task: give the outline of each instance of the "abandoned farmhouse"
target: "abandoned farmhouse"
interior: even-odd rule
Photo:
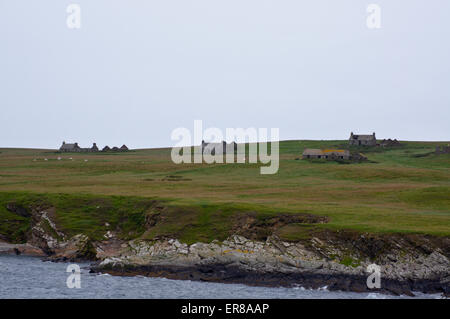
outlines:
[[[74,143],[66,143],[64,140],[59,150],[61,152],[99,152],[99,148],[97,147],[96,143],[93,143],[93,146],[90,148],[81,148],[76,142]],[[123,152],[129,150],[127,146],[125,145],[121,145],[123,146],[119,148],[117,147],[112,148],[112,149],[107,146],[103,148],[102,152],[114,151],[119,152],[119,151]]]
[[[448,146],[436,146],[435,153],[436,154],[450,154],[450,145],[446,145]]]
[[[368,159],[365,156],[359,153],[354,152],[352,155],[349,150],[341,149],[310,149],[308,148],[303,151],[302,155],[302,159],[314,159],[337,160],[342,160],[363,161]],[[349,146],[395,146],[401,144],[396,140],[383,140],[383,144],[377,144],[376,136],[375,133],[368,135],[357,135],[351,132],[349,140]]]
[[[374,133],[371,135],[355,135],[352,131],[349,140],[349,145],[352,146],[376,146],[377,143],[375,133]]]
[[[222,143],[208,143],[203,140],[202,143],[202,152],[203,154],[207,154],[216,155],[216,151],[219,156],[220,154],[235,153],[237,150],[237,145],[235,142],[227,143],[223,140]]]

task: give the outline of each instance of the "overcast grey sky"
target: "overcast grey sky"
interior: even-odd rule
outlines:
[[[450,140],[450,0],[398,0],[394,1],[326,0],[99,0],[0,0],[0,147],[30,147],[57,148],[63,140],[89,146],[95,141],[101,146],[126,144],[134,148],[172,146],[170,134],[177,127],[192,128],[194,119],[202,119],[205,127],[279,127],[281,139],[346,139],[350,133],[377,133],[378,138],[395,138],[411,140]],[[82,28],[78,30],[66,28],[66,8],[71,2],[81,5]],[[381,5],[381,29],[367,29],[367,5],[372,2]]]

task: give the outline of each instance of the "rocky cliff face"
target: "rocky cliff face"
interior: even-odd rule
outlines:
[[[48,257],[53,260],[67,261],[96,260],[96,251],[90,239],[85,235],[79,234],[70,238],[58,229],[53,219],[54,210],[51,208],[46,210],[34,210],[28,213],[31,218],[31,229],[26,244],[8,244],[4,242],[0,244],[0,253],[13,253],[18,255],[22,254],[35,256]],[[19,206],[11,205],[7,208],[13,212],[25,214],[26,210]]]
[[[368,274],[365,269],[374,262],[368,257],[361,259],[351,259],[356,257],[343,256],[346,252],[337,247],[327,246],[318,238],[312,238],[312,245],[319,245],[333,253],[333,259],[324,256],[324,252],[300,243],[284,242],[273,236],[263,242],[250,240],[236,235],[222,242],[200,243],[189,245],[181,243],[175,239],[161,240],[153,242],[139,241],[130,241],[114,256],[103,256],[101,263],[94,267],[94,271],[108,272],[113,274],[132,275],[161,276],[176,279],[184,279],[272,286],[289,286],[298,285],[309,288],[318,288],[326,285],[328,289],[358,291],[370,291],[366,284]],[[438,249],[428,254],[422,253],[416,255],[399,250],[398,252],[391,251],[379,258],[382,284],[380,291],[397,294],[409,294],[413,291],[438,292],[449,293],[449,259]]]
[[[139,239],[128,241],[120,240],[112,230],[103,234],[103,241],[93,241],[83,234],[70,237],[60,230],[53,219],[53,213],[51,209],[32,211],[31,230],[27,244],[14,244],[0,243],[0,253],[26,254],[46,257],[55,261],[76,261],[83,260],[98,261],[92,267],[92,271],[109,273],[119,275],[133,275],[160,276],[175,279],[183,279],[271,286],[289,286],[298,285],[307,288],[318,288],[326,286],[330,289],[349,291],[370,291],[365,283],[369,274],[366,270],[368,265],[375,263],[381,268],[381,287],[378,291],[396,294],[410,294],[414,291],[433,293],[441,292],[448,295],[450,291],[450,239],[419,235],[379,235],[340,231],[323,231],[310,238],[295,242],[283,241],[273,235],[269,235],[265,241],[234,235],[221,242],[185,244],[173,238],[163,238],[151,241]]]

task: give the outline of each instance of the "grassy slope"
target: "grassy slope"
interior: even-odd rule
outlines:
[[[372,162],[348,165],[331,162],[313,163],[297,159],[305,147],[336,147],[346,141],[285,141],[280,144],[280,169],[277,175],[260,175],[257,164],[220,164],[210,165],[188,164],[176,165],[170,162],[170,149],[139,150],[134,152],[115,154],[57,154],[52,151],[38,150],[0,149],[0,234],[25,231],[21,218],[7,212],[5,206],[7,201],[35,202],[40,200],[57,207],[58,220],[69,233],[85,232],[96,237],[105,221],[120,226],[123,236],[133,237],[143,232],[142,225],[145,213],[153,210],[150,198],[164,199],[171,209],[165,211],[164,220],[149,233],[143,235],[149,238],[166,234],[174,234],[186,241],[221,239],[230,231],[230,216],[245,212],[255,212],[268,215],[299,212],[330,216],[330,223],[318,226],[290,225],[280,230],[280,234],[289,239],[301,238],[306,228],[325,227],[336,229],[352,229],[371,232],[414,232],[450,236],[450,155],[419,156],[433,151],[438,143],[408,142],[402,147],[388,150],[374,148],[362,150]],[[168,175],[182,176],[181,180],[163,180]],[[46,195],[31,195],[23,192]]]

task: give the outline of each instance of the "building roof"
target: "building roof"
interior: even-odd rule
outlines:
[[[351,134],[351,138],[357,140],[372,140],[376,139],[374,135],[374,134],[367,135],[363,135]]]
[[[123,150],[128,150],[128,148],[125,144],[123,145],[122,145],[120,149]]]
[[[318,149],[306,149],[303,151],[303,155],[314,155],[312,156],[324,155],[324,152],[322,150]]]
[[[323,150],[323,153],[327,155],[329,154],[346,155],[350,155],[350,151],[349,150],[333,149],[327,149]]]
[[[59,148],[62,150],[69,150],[78,148],[78,147],[77,143],[65,143]]]

